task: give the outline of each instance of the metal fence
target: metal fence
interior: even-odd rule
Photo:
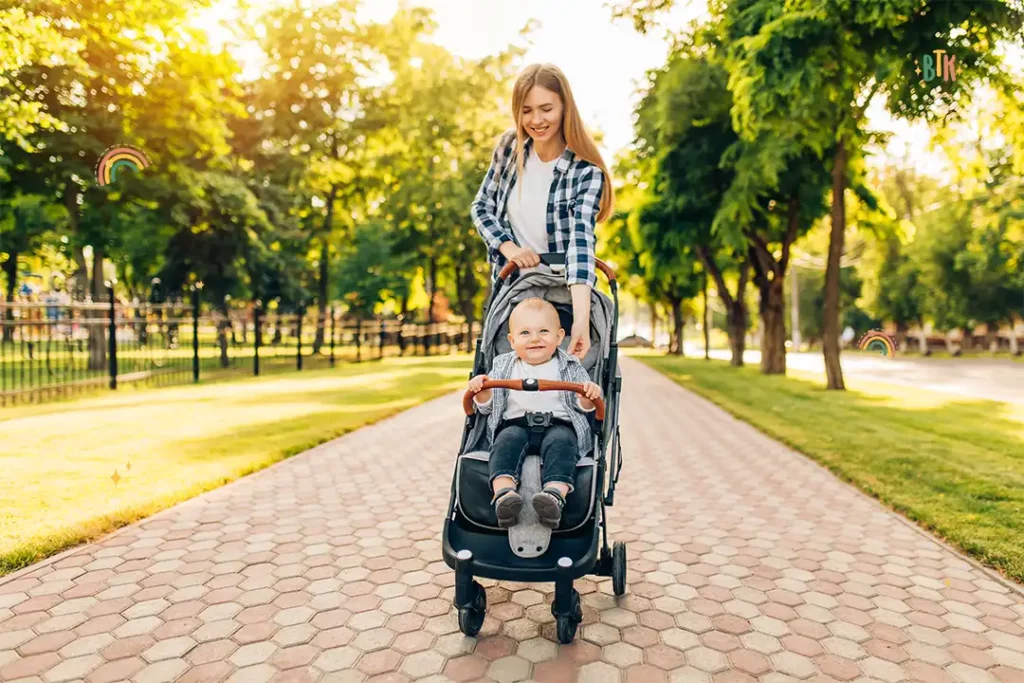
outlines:
[[[46,303],[0,303],[0,406],[45,402],[125,385],[172,385],[217,378],[229,374],[257,375],[273,372],[334,367],[337,363],[360,362],[398,355],[436,355],[471,349],[481,329],[480,323],[409,323],[394,319],[354,320],[332,310],[295,312],[263,311],[251,305],[243,309],[207,310],[196,300],[155,304],[116,301],[54,305]]]

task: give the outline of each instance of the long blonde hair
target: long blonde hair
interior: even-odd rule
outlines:
[[[600,168],[604,175],[604,184],[596,222],[602,222],[608,218],[614,208],[614,194],[611,176],[595,142],[584,126],[567,80],[562,71],[553,64],[534,64],[525,68],[518,77],[514,85],[512,99],[513,117],[516,125],[517,177],[521,178],[523,173],[523,154],[527,135],[522,119],[523,103],[533,87],[538,85],[559,95],[563,105],[562,130],[567,146],[578,157]],[[522,183],[517,183],[521,192]]]

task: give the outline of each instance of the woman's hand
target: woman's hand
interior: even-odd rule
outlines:
[[[537,266],[541,263],[540,256],[530,248],[523,248],[510,241],[506,241],[498,249],[506,259],[514,263],[520,268],[529,268]]]
[[[581,321],[577,320],[573,322],[568,352],[581,360],[585,357],[591,346],[589,331],[589,320]]]

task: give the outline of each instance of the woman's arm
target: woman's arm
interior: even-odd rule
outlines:
[[[583,284],[591,288],[596,285],[595,248],[595,238],[594,234],[596,217],[599,212],[601,198],[605,182],[604,174],[599,167],[591,165],[583,171],[579,180],[574,200],[575,204],[572,231],[567,247],[566,260],[566,280],[568,285]]]
[[[599,167],[591,165],[583,173],[578,183],[575,199],[572,234],[569,240],[566,257],[566,280],[571,292],[573,304],[573,326],[568,352],[582,359],[590,349],[590,291],[596,284],[595,246],[594,228],[605,181],[604,174]]]
[[[497,196],[499,183],[506,159],[505,150],[510,141],[510,132],[506,132],[501,139],[493,152],[491,164],[479,188],[475,198],[471,205],[471,215],[473,223],[490,250],[497,253],[505,242],[511,243],[512,239],[502,227],[497,215]]]

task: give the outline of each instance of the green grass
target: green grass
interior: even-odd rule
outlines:
[[[1018,581],[1024,581],[1024,406],[990,401],[965,400],[956,396],[876,383],[847,381],[847,392],[827,391],[820,375],[791,372],[789,376],[762,376],[755,367],[731,368],[726,362],[674,358],[646,353],[630,353],[683,386],[707,398],[772,437],[811,457],[838,475],[973,556]]]
[[[465,386],[472,360],[468,354],[432,357],[388,358],[381,361],[235,381],[122,393],[50,405],[6,408],[0,414],[3,448],[0,457],[0,575],[6,574],[255,471],[328,440],[432,398]],[[115,484],[112,477],[116,469],[121,479]]]

